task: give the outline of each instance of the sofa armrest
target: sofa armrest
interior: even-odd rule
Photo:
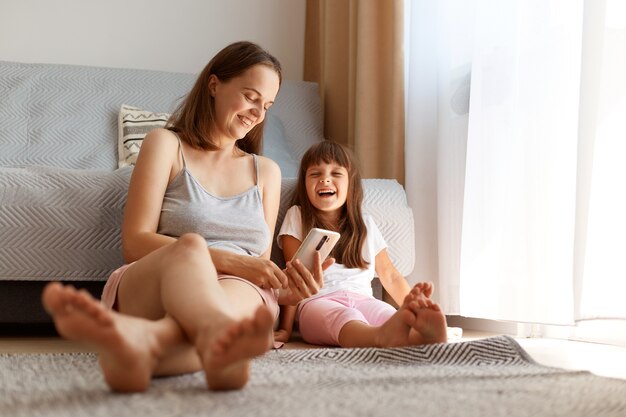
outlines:
[[[372,215],[388,246],[389,257],[396,268],[402,275],[407,276],[413,271],[415,258],[414,239],[414,223],[412,210],[408,205],[404,189],[397,181],[385,179],[364,179],[363,183],[364,193],[363,212]]]

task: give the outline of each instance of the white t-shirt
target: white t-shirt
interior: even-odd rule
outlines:
[[[365,214],[363,218],[367,231],[367,236],[364,242],[362,250],[362,255],[364,260],[369,263],[365,269],[357,268],[348,268],[342,264],[335,263],[328,268],[324,273],[324,285],[317,294],[302,301],[299,306],[312,299],[338,291],[345,290],[365,295],[372,296],[371,282],[375,275],[375,257],[379,252],[387,247],[383,237],[371,216]],[[302,230],[301,214],[299,206],[293,206],[287,211],[277,238],[278,247],[282,249],[282,241],[281,237],[284,235],[290,235],[302,242],[304,238]]]

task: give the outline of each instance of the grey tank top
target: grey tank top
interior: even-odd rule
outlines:
[[[255,185],[246,191],[235,196],[225,197],[216,196],[206,191],[186,167],[182,146],[179,138],[179,145],[183,167],[167,187],[163,201],[157,233],[175,237],[191,232],[204,236],[208,247],[226,250],[245,255],[260,256],[268,249],[271,237],[265,218],[258,182],[259,173],[257,156],[253,154],[255,174]]]

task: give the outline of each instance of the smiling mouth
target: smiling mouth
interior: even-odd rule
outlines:
[[[331,190],[321,190],[317,192],[318,196],[323,197],[330,197],[335,195],[336,193],[335,191]]]
[[[240,121],[247,127],[251,127],[253,124],[253,120],[248,118],[244,116],[239,116]]]

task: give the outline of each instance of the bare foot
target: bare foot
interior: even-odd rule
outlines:
[[[419,282],[413,287],[412,291],[416,289],[421,293],[424,297],[429,298],[431,297],[434,290],[434,284],[431,282]]]
[[[43,291],[42,302],[47,312],[52,316],[56,328],[60,334],[68,339],[87,343],[96,347],[99,354],[99,360],[106,382],[114,391],[133,392],[142,391],[148,388],[152,374],[157,362],[158,352],[155,336],[150,330],[151,322],[145,320],[122,315],[108,309],[84,290],[77,291],[73,286],[65,286],[57,282],[47,284]]]
[[[381,347],[392,347],[447,342],[447,327],[445,318],[438,305],[433,303],[429,298],[433,290],[432,283],[426,283],[422,282],[415,285],[411,291],[406,297],[396,313],[391,317],[379,328],[378,341],[377,345]]]
[[[406,314],[402,317],[409,320],[404,321],[412,327],[409,336],[410,345],[416,345],[436,343],[447,343],[447,325],[445,316],[439,305],[432,302],[432,300],[419,297],[408,302],[407,309],[411,314]]]
[[[247,382],[249,378],[249,372],[250,360],[265,353],[271,348],[273,340],[272,335],[273,318],[268,308],[262,305],[256,311],[252,317],[229,323],[219,335],[212,337],[207,335],[206,343],[201,342],[204,337],[200,336],[198,346],[205,370],[208,387],[214,390],[229,390],[242,388]]]

